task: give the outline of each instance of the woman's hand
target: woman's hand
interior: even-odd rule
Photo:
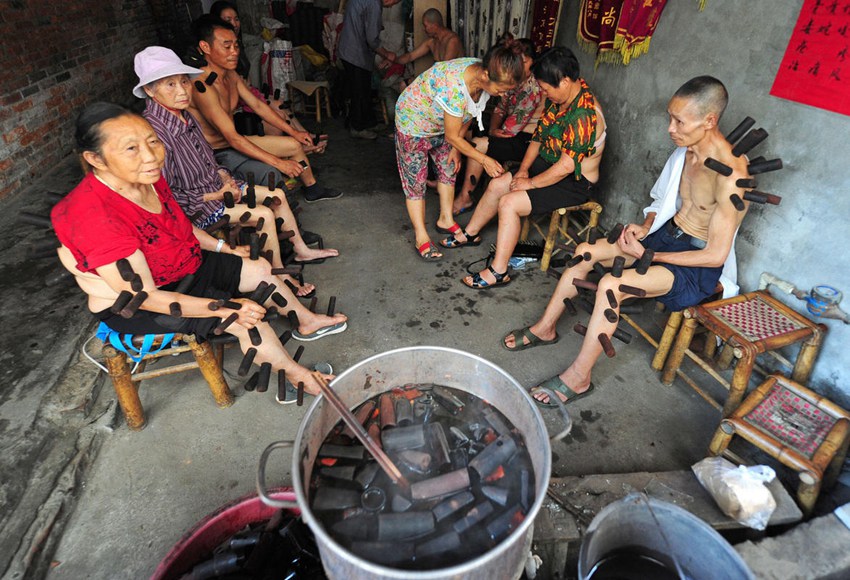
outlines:
[[[510,191],[527,191],[535,188],[533,183],[531,179],[527,177],[520,177],[514,176],[514,177],[510,184]]]
[[[256,327],[261,321],[267,310],[255,302],[245,298],[236,298],[231,301],[242,304],[242,307],[238,310],[221,309],[215,312],[224,320],[234,312],[238,314],[236,322],[241,326],[248,329]]]
[[[447,159],[447,163],[450,167],[453,174],[457,174],[460,168],[461,160],[461,152],[452,146]]]
[[[494,129],[490,131],[490,136],[501,138],[512,138],[514,135],[509,132],[502,129]]]
[[[504,169],[500,163],[494,159],[490,157],[485,155],[481,163],[483,167],[486,172],[491,178],[495,178],[500,176],[504,173]]]

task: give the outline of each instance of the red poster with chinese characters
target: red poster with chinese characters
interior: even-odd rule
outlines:
[[[770,93],[772,95],[850,116],[850,18],[850,0],[805,0]]]

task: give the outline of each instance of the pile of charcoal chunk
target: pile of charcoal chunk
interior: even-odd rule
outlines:
[[[534,473],[522,434],[491,404],[465,391],[433,384],[407,384],[366,401],[353,413],[411,484],[407,493],[394,483],[341,421],[330,433],[319,450],[310,481],[310,506],[328,533],[349,551],[374,563],[401,569],[430,570],[453,566],[475,558],[493,548],[523,522],[534,500]]]

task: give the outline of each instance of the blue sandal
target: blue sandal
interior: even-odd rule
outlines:
[[[509,284],[512,280],[507,271],[503,273],[498,273],[490,266],[486,266],[489,271],[495,278],[495,283],[490,283],[483,279],[479,273],[473,274],[471,282],[467,282],[465,278],[461,281],[466,285],[471,288],[478,290]]]

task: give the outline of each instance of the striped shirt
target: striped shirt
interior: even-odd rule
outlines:
[[[167,150],[163,172],[176,200],[188,217],[196,216],[193,222],[197,226],[223,205],[223,200],[203,201],[203,195],[219,190],[224,184],[217,170],[226,169],[218,165],[214,157],[213,150],[205,139],[197,122],[190,113],[182,111],[185,122],[149,97],[143,115],[150,123]]]

